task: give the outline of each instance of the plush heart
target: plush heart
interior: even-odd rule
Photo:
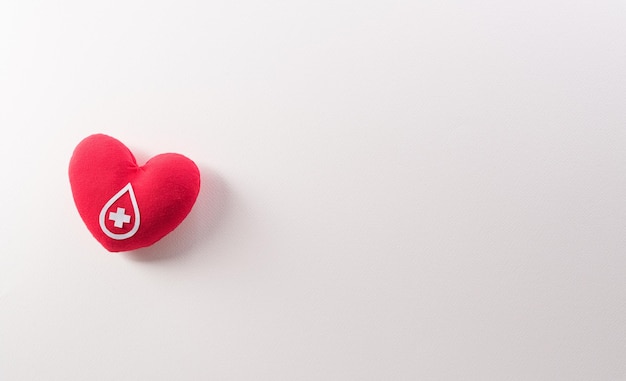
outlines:
[[[148,246],[153,244],[175,229],[187,216],[195,202],[200,189],[200,173],[194,162],[180,154],[168,153],[155,156],[142,166],[138,166],[134,157],[128,148],[119,141],[107,135],[97,134],[85,138],[75,149],[69,164],[69,177],[74,200],[79,213],[90,232],[110,252],[128,251]]]

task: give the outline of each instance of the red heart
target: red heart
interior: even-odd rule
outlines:
[[[88,137],[78,144],[71,158],[69,168],[69,177],[75,203],[81,217],[92,235],[110,252],[128,251],[152,245],[176,228],[189,213],[198,196],[200,185],[200,173],[194,162],[180,154],[168,153],[155,156],[142,166],[138,166],[134,157],[128,148],[119,141],[107,135],[97,134]]]

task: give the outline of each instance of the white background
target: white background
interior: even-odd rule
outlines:
[[[367,1],[345,0],[297,1],[44,1],[2,0],[0,8],[0,380],[626,380],[626,4],[622,1]],[[198,162],[205,183],[193,212],[180,228],[153,247],[128,254],[109,254],[89,235],[74,207],[66,171],[73,148],[83,138],[101,131],[126,142],[142,162],[160,152],[181,152]]]

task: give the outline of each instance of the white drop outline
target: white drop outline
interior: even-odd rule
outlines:
[[[117,240],[122,240],[127,239],[135,235],[139,228],[140,224],[140,214],[136,198],[131,184],[130,182],[124,187],[107,202],[101,211],[99,216],[99,220],[100,226],[103,232],[110,238]],[[129,192],[134,211],[135,219],[133,228],[129,232],[122,234],[117,234],[112,232],[106,227],[105,223],[106,213],[113,203],[119,199],[125,192]]]

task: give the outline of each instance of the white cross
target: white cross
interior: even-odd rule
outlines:
[[[125,212],[125,208],[118,207],[116,213],[110,212],[109,215],[109,220],[114,221],[114,226],[117,228],[122,228],[125,222],[126,223],[130,223],[131,217],[130,215],[126,215]]]

